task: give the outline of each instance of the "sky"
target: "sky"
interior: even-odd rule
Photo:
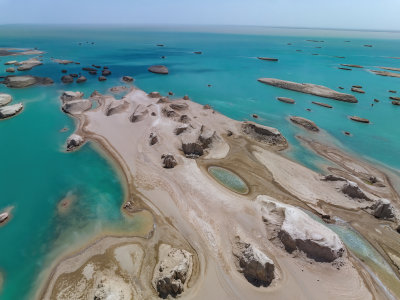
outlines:
[[[0,9],[1,13],[0,24],[24,24],[28,23],[41,24],[118,24],[151,25],[246,25],[286,27],[327,28],[388,30],[400,30],[400,0],[0,0]]]

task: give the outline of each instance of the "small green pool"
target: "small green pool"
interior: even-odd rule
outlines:
[[[228,170],[224,168],[215,166],[209,166],[208,171],[212,177],[218,181],[221,184],[227,188],[231,190],[240,194],[246,194],[250,191],[247,185],[239,176]]]

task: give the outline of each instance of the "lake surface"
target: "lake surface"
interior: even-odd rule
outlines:
[[[74,127],[74,122],[60,111],[59,95],[63,90],[83,91],[87,96],[95,90],[105,94],[108,88],[120,84],[121,75],[132,75],[135,79],[135,85],[148,92],[158,91],[164,94],[171,90],[178,96],[189,95],[191,99],[202,104],[209,104],[221,113],[238,120],[252,119],[251,114],[259,115],[258,123],[278,128],[287,138],[292,146],[287,155],[316,170],[322,160],[300,145],[295,136],[305,131],[287,121],[290,114],[312,119],[324,132],[315,135],[332,141],[346,150],[398,171],[400,167],[400,128],[399,124],[400,108],[391,104],[389,90],[397,90],[400,97],[400,78],[381,77],[366,71],[381,66],[400,68],[400,60],[390,57],[400,57],[400,33],[393,33],[251,28],[207,28],[187,29],[108,27],[86,27],[0,26],[0,47],[37,48],[44,51],[44,65],[23,73],[50,77],[56,82],[53,86],[11,90],[0,84],[0,92],[13,94],[13,103],[24,102],[25,110],[14,118],[0,122],[0,135],[2,139],[0,179],[0,210],[14,205],[11,222],[0,228],[1,253],[0,258],[0,270],[4,275],[4,285],[0,295],[1,299],[29,299],[37,282],[37,275],[58,255],[73,245],[83,244],[102,232],[120,226],[139,230],[141,219],[126,221],[119,210],[125,193],[118,173],[89,143],[75,153],[63,153],[64,143]],[[352,85],[362,85],[366,94],[355,94],[359,101],[356,105],[280,89],[256,82],[259,77],[270,77],[293,81],[320,84],[337,90],[341,85],[348,94]],[[106,82],[98,82],[97,78],[80,69],[93,64],[106,65],[113,72]],[[63,85],[60,81],[62,68],[71,73],[83,73],[88,79],[87,83]],[[68,214],[60,214],[56,208],[60,200],[72,195],[75,199]],[[149,73],[146,68],[155,64],[165,64],[171,73],[166,76]],[[25,60],[31,56],[0,57],[0,76],[6,76],[4,63],[10,60]],[[51,61],[50,57],[79,61],[81,65],[60,65]],[[348,119],[349,114],[371,119],[368,125],[354,122]],[[338,70],[339,63],[363,65],[364,69]],[[276,101],[278,96],[296,99],[296,104],[292,105]],[[325,102],[335,107],[330,109],[314,105],[312,101]],[[258,56],[279,58],[278,62],[260,61]],[[68,132],[59,132],[64,127],[71,128]],[[325,42],[308,42],[309,38]],[[343,131],[351,132],[352,136],[343,135]],[[202,51],[202,55],[195,55],[193,51]],[[373,44],[372,48],[362,45]]]

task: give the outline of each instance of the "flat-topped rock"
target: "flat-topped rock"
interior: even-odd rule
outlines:
[[[355,92],[363,94],[366,92],[360,88],[356,87],[352,87],[351,90],[353,92]]]
[[[325,103],[312,101],[312,103],[323,107],[329,108],[333,108],[334,107],[330,105]]]
[[[160,65],[153,65],[148,68],[148,71],[153,73],[160,74],[168,74],[169,72],[168,68],[166,66]]]
[[[15,72],[15,68],[11,67],[9,68],[8,69],[7,67],[6,72],[10,73],[14,73]]]
[[[294,104],[295,102],[296,101],[290,98],[284,97],[277,97],[276,99],[279,101],[290,104]]]
[[[257,287],[262,286],[266,287],[270,285],[272,281],[275,277],[275,267],[274,263],[268,256],[253,245],[249,243],[245,243],[238,240],[234,246],[233,253],[237,259],[238,263],[238,269],[250,283]]]
[[[2,93],[0,93],[0,106],[3,106],[9,104],[12,100],[12,96],[8,94]]]
[[[357,122],[364,123],[370,123],[370,121],[368,119],[359,117],[357,116],[351,116],[350,119]]]
[[[291,253],[297,250],[305,253],[307,257],[318,262],[331,262],[343,256],[345,252],[345,248],[338,235],[328,228],[313,219],[301,210],[295,207],[281,203],[270,197],[266,196],[258,196],[256,201],[260,206],[264,224],[266,225],[268,239],[273,240],[277,238],[281,241],[287,252]]]
[[[15,60],[13,60],[11,61],[5,62],[4,65],[14,65],[19,62]]]
[[[278,150],[282,150],[288,148],[288,142],[280,132],[278,129],[258,124],[253,122],[248,121],[242,123],[242,132],[258,142],[262,142],[274,147],[278,148]]]
[[[98,81],[105,81],[108,79],[104,76],[100,76],[99,78],[98,76]]]
[[[295,91],[308,94],[331,99],[347,102],[353,103],[357,103],[359,101],[352,95],[338,92],[327,87],[313,84],[303,83],[299,83],[287,81],[271,78],[261,78],[257,80],[262,83],[281,88]]]
[[[400,72],[400,68],[392,67],[378,67],[381,69],[393,71]]]
[[[292,122],[310,131],[318,132],[319,130],[318,126],[312,121],[302,117],[295,116],[291,116],[290,119]]]
[[[400,73],[397,73],[384,71],[370,70],[372,72],[377,75],[381,76],[392,77],[400,78]]]
[[[269,61],[274,61],[275,62],[279,60],[277,58],[263,57],[256,57],[260,60]]]
[[[6,76],[3,82],[7,87],[12,88],[24,88],[38,84],[45,85],[49,85],[54,83],[52,79],[47,77],[40,77],[28,75],[20,76],[9,75],[11,76]]]
[[[103,69],[102,72],[102,76],[107,76],[111,75],[111,71],[108,69]]]
[[[362,68],[364,67],[360,65],[350,64],[339,64],[342,66],[356,68]]]
[[[0,107],[0,119],[4,119],[12,117],[16,115],[21,112],[23,108],[23,104],[21,103],[16,103],[18,104],[4,106]]]
[[[15,64],[16,66],[20,66],[16,69],[19,71],[25,71],[30,70],[35,67],[43,64],[42,62],[35,58],[32,58],[30,59],[16,63]]]

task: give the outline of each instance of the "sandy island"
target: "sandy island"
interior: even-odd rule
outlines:
[[[399,235],[395,230],[398,225],[399,197],[385,173],[365,162],[359,161],[334,148],[304,139],[303,143],[331,162],[325,177],[285,157],[281,152],[288,147],[287,141],[276,129],[248,122],[238,122],[220,114],[209,107],[184,99],[171,100],[155,92],[149,94],[135,88],[120,100],[96,93],[86,100],[79,92],[62,96],[63,109],[79,121],[74,137],[69,140],[70,150],[76,150],[88,139],[100,144],[120,166],[126,178],[129,194],[121,208],[128,216],[141,208],[151,212],[154,218],[154,228],[149,235],[138,237],[105,237],[89,245],[81,251],[57,262],[38,293],[38,299],[68,299],[75,298],[106,299],[109,295],[116,299],[143,299],[178,296],[185,299],[388,299],[400,297],[399,273],[394,262],[400,255]],[[390,264],[395,274],[392,278],[380,273],[379,280],[351,253],[334,232],[305,214],[304,209],[328,223],[335,223],[335,217],[347,221],[365,237]],[[248,194],[239,194],[223,186],[208,173],[208,166],[217,166],[231,171],[248,185]],[[99,103],[94,110],[86,101]]]

